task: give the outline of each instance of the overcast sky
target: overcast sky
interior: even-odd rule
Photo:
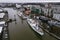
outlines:
[[[40,2],[38,3],[43,2],[60,2],[59,0],[0,0],[0,3],[34,3],[32,2],[36,3],[34,2]]]

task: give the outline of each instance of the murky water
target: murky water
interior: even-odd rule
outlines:
[[[15,14],[16,18],[16,22],[9,23],[9,32],[10,40],[57,40],[46,33],[45,34],[44,36],[41,36],[34,32],[27,23],[26,20],[21,20],[21,18],[17,15],[18,11],[16,10],[11,9],[13,8],[6,8],[4,9],[8,10],[9,15],[9,19],[13,19],[13,21],[15,17],[14,16]]]

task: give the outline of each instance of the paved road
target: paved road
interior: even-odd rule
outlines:
[[[56,40],[56,39],[50,36],[46,33],[45,34],[43,37],[39,36],[38,34],[33,31],[32,30],[29,26],[25,20],[21,20],[21,18],[17,15],[18,11],[16,10],[11,9],[13,8],[5,8],[5,10],[7,10],[9,15],[9,19],[13,19],[13,21],[16,16],[16,22],[9,23],[9,32],[10,40]],[[14,15],[15,15],[15,16],[14,17]]]

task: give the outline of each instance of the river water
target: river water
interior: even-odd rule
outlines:
[[[8,11],[9,19],[10,19],[14,20],[16,16],[16,22],[9,23],[9,28],[8,26],[9,32],[9,34],[10,40],[58,40],[48,34],[46,33],[45,32],[44,36],[41,36],[34,32],[27,23],[26,20],[23,20],[17,15],[18,11],[13,9],[14,8],[6,8],[4,9]],[[14,17],[14,15],[15,15],[15,16]]]

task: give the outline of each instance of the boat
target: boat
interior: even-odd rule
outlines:
[[[49,23],[48,24],[51,26],[55,26],[60,27],[60,22],[52,20],[47,22]]]
[[[0,21],[0,37],[2,37],[4,25],[5,25],[5,21]]]
[[[40,16],[39,19],[40,20],[43,22],[47,23],[50,19],[44,16]]]
[[[0,37],[2,32],[3,27],[1,25],[0,27]]]
[[[3,18],[5,15],[5,13],[0,13],[0,18]]]
[[[38,24],[39,23],[34,22],[36,21],[32,19],[27,19],[28,24],[30,25],[32,29],[40,35],[42,35],[40,36],[44,35],[44,32],[43,31]]]
[[[21,12],[16,15],[20,16],[22,19],[26,19],[30,16],[26,16]]]
[[[23,13],[19,11],[17,15],[22,16]]]
[[[5,10],[0,8],[0,13],[9,13]]]

